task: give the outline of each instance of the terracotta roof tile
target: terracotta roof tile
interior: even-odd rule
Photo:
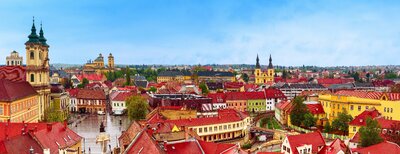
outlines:
[[[367,147],[360,148],[356,148],[351,150],[353,152],[357,152],[360,154],[380,154],[385,153],[392,154],[396,154],[400,153],[400,146],[394,143],[386,141]]]
[[[100,90],[83,89],[80,89],[78,92],[77,98],[80,99],[92,99],[101,100],[105,100],[106,98],[104,91]]]
[[[0,101],[3,101],[8,102],[24,98],[35,95],[37,95],[37,93],[33,87],[27,82],[26,81],[20,82],[14,82],[4,79],[0,79]]]
[[[318,132],[306,133],[308,134],[293,135],[287,136],[288,140],[290,144],[291,149],[293,149],[293,154],[298,154],[298,151],[296,150],[295,149],[300,146],[307,144],[308,145],[312,145],[312,153],[317,153],[318,151],[318,147],[325,146],[325,142],[323,137],[322,137],[321,133],[317,131]],[[306,139],[308,140],[305,140]]]
[[[374,108],[369,109],[364,111],[360,114],[355,117],[349,124],[349,125],[364,126],[366,125],[366,121],[368,117],[372,118],[372,119],[380,116],[381,114]]]

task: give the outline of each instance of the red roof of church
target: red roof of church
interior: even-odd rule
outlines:
[[[7,80],[19,82],[20,81],[26,81],[26,71],[25,67],[19,66],[1,66],[0,69],[0,79],[7,79]]]
[[[26,81],[20,82],[14,82],[4,79],[0,79],[0,101],[9,102],[20,99],[28,97],[35,95],[37,95],[37,93],[33,87],[27,82]]]
[[[314,132],[305,134],[293,135],[287,136],[290,146],[292,150],[293,154],[298,154],[298,151],[296,150],[295,149],[300,146],[306,145],[312,145],[312,153],[317,153],[318,151],[318,147],[323,146],[325,146],[325,142],[323,137],[322,137],[321,133],[317,131],[318,132]]]
[[[381,153],[395,154],[400,153],[400,146],[395,143],[389,142],[387,141],[386,141],[367,147],[359,148],[355,148],[350,151],[354,152],[358,152],[360,154],[383,154]]]
[[[364,111],[353,119],[349,124],[349,125],[364,126],[366,125],[366,121],[368,117],[372,118],[372,119],[377,117],[381,115],[375,108],[370,108],[372,109],[368,109]]]

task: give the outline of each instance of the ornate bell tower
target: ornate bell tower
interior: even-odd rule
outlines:
[[[112,54],[110,53],[108,57],[108,68],[111,69],[109,70],[114,69],[114,58]]]
[[[25,43],[26,49],[26,79],[35,89],[39,95],[38,101],[39,105],[39,109],[38,114],[41,121],[44,117],[44,110],[50,106],[50,101],[49,94],[50,96],[49,75],[49,59],[48,55],[49,49],[49,45],[45,42],[47,41],[44,35],[42,27],[41,28],[38,36],[36,32],[35,22],[33,18],[33,24],[31,30],[31,34],[28,36],[29,40]]]

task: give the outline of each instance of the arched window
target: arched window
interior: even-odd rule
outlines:
[[[32,50],[30,53],[30,59],[34,59],[34,52]]]
[[[30,77],[30,81],[33,82],[34,82],[34,74],[31,74]]]

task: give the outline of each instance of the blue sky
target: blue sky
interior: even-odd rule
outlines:
[[[43,22],[44,32],[50,46],[50,63],[59,63],[82,64],[91,59],[95,59],[99,53],[107,54],[112,52],[117,64],[244,64],[254,64],[257,52],[260,56],[260,61],[263,65],[267,65],[268,55],[272,54],[274,65],[315,65],[320,66],[365,65],[380,65],[399,64],[400,46],[400,1],[361,1],[329,0],[313,1],[297,0],[293,1],[255,0],[221,0],[213,1],[165,0],[121,1],[89,0],[79,1],[47,0],[31,2],[19,0],[0,1],[0,63],[4,64],[5,58],[12,50],[16,50],[25,57],[24,44],[30,31],[32,23],[32,16],[35,16],[37,28]]]

